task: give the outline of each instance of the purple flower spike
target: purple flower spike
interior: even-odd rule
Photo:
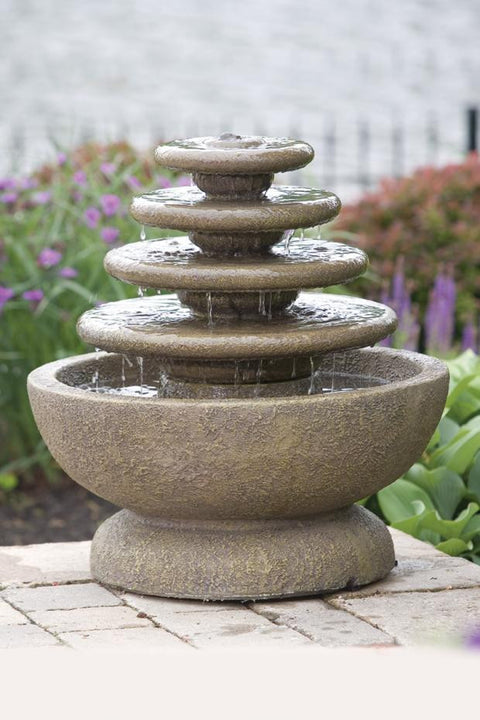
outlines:
[[[462,351],[470,349],[476,352],[477,348],[476,333],[476,329],[474,324],[471,319],[463,326],[461,346]]]
[[[107,226],[102,229],[100,234],[103,241],[108,244],[114,243],[118,239],[119,231],[116,227]]]
[[[76,171],[73,176],[73,180],[77,185],[84,186],[87,184],[87,179],[86,175],[84,171]]]
[[[77,277],[78,273],[78,272],[75,268],[71,267],[64,267],[59,270],[59,276],[65,278],[69,279]]]
[[[84,213],[85,222],[87,226],[93,229],[96,228],[101,217],[100,211],[96,208],[92,206],[86,209]]]
[[[1,286],[0,287],[0,313],[3,308],[4,305],[13,297],[15,293],[14,293],[13,289],[7,287]]]
[[[115,215],[121,206],[121,201],[119,197],[115,195],[111,194],[107,194],[100,197],[100,202],[104,215],[108,217]]]
[[[6,204],[13,204],[17,201],[18,197],[17,193],[12,191],[8,191],[0,195],[0,201]]]
[[[28,290],[23,293],[22,296],[25,300],[36,303],[41,301],[45,295],[41,289],[31,289],[33,290]]]
[[[37,260],[38,265],[43,268],[47,269],[52,267],[58,264],[62,258],[62,254],[58,251],[51,248],[44,248],[39,254]]]
[[[44,205],[50,202],[52,198],[52,193],[49,191],[38,191],[33,194],[31,198],[32,202],[36,205]]]

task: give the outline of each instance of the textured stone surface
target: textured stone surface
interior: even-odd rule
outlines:
[[[90,543],[85,541],[74,543],[48,543],[30,546],[22,546],[0,547],[0,588],[11,586],[34,583],[44,583],[82,581],[90,580],[90,566],[89,561]]]
[[[28,649],[32,648],[59,645],[59,641],[51,634],[47,632],[43,629],[33,624],[19,625],[0,626],[0,649],[15,649],[19,648]]]
[[[138,616],[136,612],[131,608],[123,606],[115,606],[113,607],[95,607],[66,610],[51,610],[30,612],[29,616],[35,623],[56,633],[87,630],[151,626],[150,620]]]
[[[355,507],[305,520],[249,522],[186,523],[160,522],[145,523],[131,512],[121,511],[100,526],[92,543],[91,563],[93,576],[105,584],[122,587],[136,592],[171,597],[228,600],[311,595],[348,586],[363,585],[386,575],[394,564],[393,547],[388,532],[381,521],[363,508]]]
[[[47,586],[35,588],[13,588],[3,591],[2,596],[16,607],[23,611],[66,610],[99,606],[112,606],[122,604],[118,597],[94,583],[72,584],[74,585]]]
[[[345,393],[290,397],[214,400],[150,399],[90,393],[60,382],[55,377],[63,368],[74,374],[93,357],[57,361],[34,371],[29,378],[29,392],[36,420],[51,452],[70,477],[88,489],[118,505],[144,514],[188,519],[219,518],[260,518],[308,516],[347,504],[376,491],[397,478],[421,455],[443,408],[448,380],[443,364],[430,357],[382,348],[376,348],[347,354],[345,372],[384,378],[388,384]],[[189,441],[179,442],[179,433]]]
[[[315,642],[322,646],[334,647],[343,646],[359,646],[388,645],[394,642],[390,636],[374,627],[370,624],[352,615],[347,615],[319,599],[304,599],[292,601],[278,601],[271,603],[254,603],[250,606],[255,612],[278,624],[285,625],[305,635]]]
[[[329,600],[334,606],[352,613],[392,636],[402,645],[413,645],[427,643],[443,643],[451,641],[461,642],[469,631],[478,630],[480,623],[480,585],[474,588],[446,590],[439,592],[421,592],[395,593],[369,597],[335,598]],[[478,573],[480,583],[480,569]]]
[[[78,632],[60,633],[58,638],[68,646],[80,650],[109,649],[130,651],[167,650],[189,650],[189,645],[175,636],[160,628],[153,627],[146,627],[95,630],[87,632]]]

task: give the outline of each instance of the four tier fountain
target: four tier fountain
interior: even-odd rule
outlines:
[[[91,557],[92,575],[101,582],[144,594],[213,600],[266,598],[313,594],[366,584],[387,575],[395,561],[390,535],[382,521],[354,502],[393,482],[421,455],[441,415],[449,380],[441,361],[422,355],[372,346],[396,328],[395,312],[380,304],[347,296],[310,291],[353,279],[365,271],[368,257],[358,249],[312,237],[293,236],[295,229],[316,227],[336,217],[341,203],[331,192],[302,187],[272,186],[273,173],[301,168],[313,159],[312,147],[297,140],[226,135],[171,142],[156,149],[156,160],[167,167],[192,173],[194,186],[160,190],[134,198],[130,212],[140,224],[183,231],[189,235],[141,241],[110,250],[104,264],[112,276],[145,289],[176,291],[176,295],[155,294],[102,305],[83,314],[77,326],[82,339],[103,351],[54,362],[35,370],[29,377],[29,393],[37,424],[50,450],[67,474],[86,488],[125,509],[103,523],[93,539]]]

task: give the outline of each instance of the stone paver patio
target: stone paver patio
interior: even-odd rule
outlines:
[[[446,556],[432,547],[392,529],[398,565],[387,579],[357,591],[337,593],[325,597],[249,603],[208,603],[152,598],[105,588],[91,580],[89,569],[89,542],[63,543],[30,546],[0,547],[0,649],[57,646],[83,649],[188,650],[196,648],[248,648],[293,649],[311,647],[339,647],[354,646],[390,648],[422,644],[459,642],[463,634],[480,627],[480,567],[462,559]]]

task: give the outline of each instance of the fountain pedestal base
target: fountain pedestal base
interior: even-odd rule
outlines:
[[[393,544],[385,525],[374,515],[361,506],[351,506],[337,511],[302,519],[243,521],[172,521],[143,518],[127,510],[122,510],[100,526],[92,542],[91,565],[93,577],[103,583],[141,594],[201,600],[249,600],[318,594],[336,590],[364,585],[382,578],[392,569],[394,562]]]

